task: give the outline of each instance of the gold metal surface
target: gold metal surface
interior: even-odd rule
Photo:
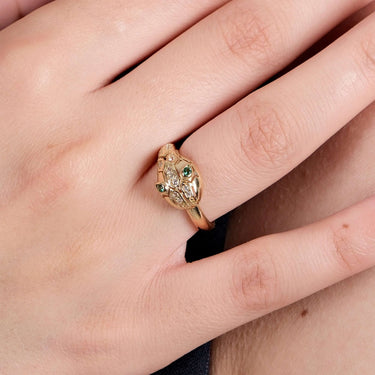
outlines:
[[[182,156],[173,144],[167,144],[161,148],[158,155],[157,168],[157,180],[156,187],[161,195],[169,204],[178,209],[186,210],[194,224],[200,229],[209,230],[214,228],[214,224],[208,220],[199,208],[199,204],[202,194],[202,184],[200,175],[198,170],[192,161]]]

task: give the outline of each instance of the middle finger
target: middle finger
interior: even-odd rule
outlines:
[[[141,168],[149,167],[147,163],[153,159],[155,150],[165,143],[171,142],[186,135],[253,89],[281,69],[344,18],[370,1],[367,0],[294,0],[278,2],[271,0],[233,0],[200,22],[157,53],[121,80],[101,91],[98,106],[99,115],[106,123],[125,124],[132,120],[126,131],[136,129],[140,141],[133,144],[138,158],[132,166],[135,173]],[[108,120],[108,107],[113,112]]]

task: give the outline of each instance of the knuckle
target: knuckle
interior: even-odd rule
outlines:
[[[370,81],[373,85],[375,82],[375,39],[373,36],[369,37],[368,36],[360,42],[359,47],[360,50],[358,54],[360,62],[359,63],[365,77],[367,81]]]
[[[366,245],[354,240],[350,234],[350,231],[344,228],[334,229],[333,228],[332,233],[333,255],[340,267],[345,271],[351,274],[356,272],[360,267],[362,263],[362,259],[366,252]]]
[[[248,312],[255,311],[267,311],[273,309],[277,304],[277,277],[276,268],[271,256],[268,251],[257,252],[243,252],[238,255],[233,263],[231,295],[235,305],[242,311]]]
[[[17,99],[37,97],[37,96],[50,94],[49,90],[54,84],[55,75],[54,70],[58,57],[48,52],[48,42],[45,37],[35,37],[32,43],[27,39],[18,39],[6,42],[0,49],[0,68],[1,86],[9,88],[9,96],[13,91],[17,94]],[[14,88],[20,88],[20,82],[22,82],[22,90]]]
[[[287,130],[290,126],[285,125],[290,121],[275,108],[269,106],[269,105],[246,103],[247,104],[238,106],[236,111],[239,127],[239,136],[241,159],[245,158],[245,161],[267,169],[273,169],[282,167],[289,158],[293,150],[293,144],[291,141],[291,136]]]
[[[84,181],[85,167],[83,164],[87,158],[79,148],[82,142],[78,141],[67,145],[61,150],[51,157],[48,157],[35,163],[42,165],[34,170],[25,167],[19,179],[23,181],[19,189],[19,194],[26,190],[30,192],[28,208],[35,213],[39,213],[55,207],[65,196],[74,192],[74,195],[82,196],[83,188],[81,181]]]
[[[276,54],[277,41],[275,39],[281,34],[276,30],[277,26],[269,12],[250,9],[249,5],[244,1],[243,5],[237,4],[232,6],[231,10],[219,15],[217,24],[225,46],[225,51],[229,52],[232,56],[236,56],[247,63],[257,61],[261,64],[273,65],[277,61]]]

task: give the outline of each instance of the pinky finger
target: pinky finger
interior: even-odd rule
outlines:
[[[51,1],[52,0],[0,0],[0,30],[4,28],[35,9]]]
[[[176,357],[207,341],[241,325],[296,301],[375,265],[375,198],[371,198],[326,219],[302,228],[287,232],[266,236],[242,245],[210,258],[171,269],[166,273],[165,300],[160,302],[168,307],[169,315],[175,317],[169,337],[173,338]]]

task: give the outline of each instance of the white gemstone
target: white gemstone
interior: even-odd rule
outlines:
[[[172,167],[168,165],[167,167],[166,165],[165,172],[166,176],[168,177],[173,175],[177,173],[176,172]]]
[[[167,160],[170,162],[174,162],[176,159],[176,155],[172,153],[167,156]]]
[[[165,173],[168,184],[172,185],[170,186],[178,187],[179,185],[179,177],[177,173],[174,169],[169,166],[165,169]]]
[[[183,203],[183,199],[179,193],[174,191],[171,191],[169,195],[170,199],[176,203],[178,204],[182,204]]]
[[[185,183],[182,186],[182,190],[187,198],[191,198],[193,194],[193,193],[189,185]]]

